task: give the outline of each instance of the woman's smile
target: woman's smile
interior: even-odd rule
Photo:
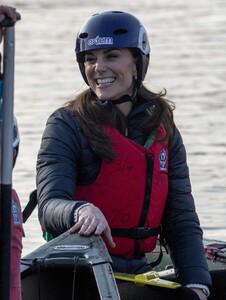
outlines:
[[[99,87],[103,85],[103,86],[111,84],[115,81],[115,77],[112,77],[108,78],[102,78],[96,79],[97,84]]]

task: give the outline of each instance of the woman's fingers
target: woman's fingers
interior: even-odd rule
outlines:
[[[109,247],[114,248],[116,245],[113,240],[111,233],[111,231],[109,225],[107,229],[106,227],[106,229],[103,235],[104,235],[106,243],[107,243]]]
[[[76,224],[70,229],[70,233],[74,233],[76,232],[82,235],[83,235],[87,236],[92,234],[104,236],[107,243],[111,248],[115,247],[115,244],[112,237],[110,228],[107,221],[104,216],[100,209],[96,207],[93,205],[90,205],[83,207],[79,210],[78,215],[78,220]]]

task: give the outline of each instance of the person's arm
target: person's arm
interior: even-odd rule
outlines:
[[[186,160],[186,153],[181,136],[178,130],[176,128],[175,136],[171,145],[169,153],[169,192],[163,219],[163,231],[170,250],[171,257],[175,268],[176,274],[183,286],[184,285],[193,284],[211,285],[211,279],[206,261],[202,239],[202,231],[196,211],[193,197],[191,193],[191,187],[188,168]]]
[[[114,247],[109,225],[101,211],[96,207],[84,201],[75,201],[74,196],[79,172],[86,173],[90,173],[90,165],[95,165],[95,160],[94,155],[87,140],[84,136],[80,127],[76,121],[73,113],[66,109],[62,109],[56,111],[49,119],[43,134],[41,145],[38,155],[37,166],[37,189],[39,209],[39,219],[43,229],[56,236],[64,232],[69,229],[71,233],[78,232],[84,235],[89,235],[93,233],[97,235],[105,235],[106,239],[110,246]],[[88,166],[89,172],[84,170],[86,169],[85,162]],[[86,174],[85,179],[88,180]],[[82,175],[80,174],[80,181]],[[95,177],[90,179],[92,181]]]
[[[84,204],[82,201],[78,202],[74,201],[74,195],[78,169],[77,168],[79,157],[80,159],[81,147],[79,141],[79,135],[77,131],[78,127],[73,119],[72,114],[62,109],[53,113],[48,120],[43,134],[40,148],[38,153],[37,168],[37,191],[39,211],[39,219],[43,228],[55,236],[64,232],[73,226],[74,222],[74,212],[78,206]]]

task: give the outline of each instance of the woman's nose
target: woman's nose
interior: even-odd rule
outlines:
[[[97,59],[95,65],[95,71],[100,73],[101,72],[107,71],[105,70],[107,69],[106,62],[102,59]]]

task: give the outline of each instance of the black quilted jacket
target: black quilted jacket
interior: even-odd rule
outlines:
[[[39,219],[42,226],[49,232],[56,236],[68,230],[73,224],[73,212],[80,205],[84,203],[81,198],[76,201],[73,200],[76,182],[84,184],[94,182],[98,173],[101,162],[91,149],[88,141],[84,135],[72,111],[67,108],[59,108],[49,118],[43,136],[40,149],[38,154],[37,169],[37,182],[39,213]],[[162,223],[164,235],[168,244],[173,262],[178,276],[183,284],[194,283],[199,283],[210,285],[211,281],[207,268],[206,260],[203,253],[202,238],[202,234],[192,195],[184,145],[179,131],[176,128],[174,137],[169,150],[169,192]],[[142,145],[144,145],[146,138],[140,130],[140,120],[144,115],[149,104],[138,102],[128,116],[128,126],[129,138]]]

